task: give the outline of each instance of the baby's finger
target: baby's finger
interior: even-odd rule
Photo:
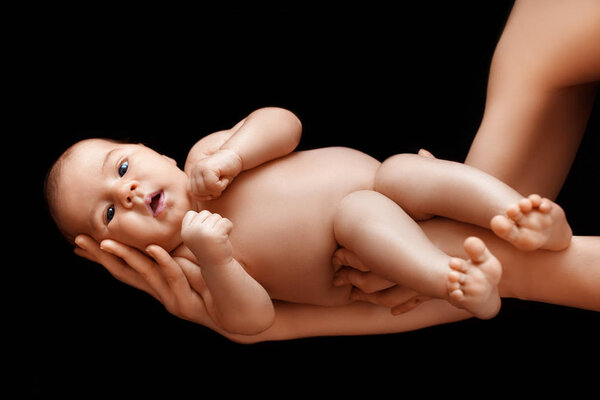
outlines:
[[[208,227],[215,228],[217,225],[223,218],[222,216],[216,213],[210,215],[204,220],[204,224]]]
[[[198,214],[194,211],[192,210],[190,210],[186,212],[182,220],[182,227],[184,227],[189,226]]]
[[[226,218],[222,218],[221,220],[217,222],[216,227],[222,232],[226,235],[230,234],[233,228],[233,224],[230,220]]]
[[[196,196],[200,196],[205,195],[207,191],[203,175],[199,174],[193,174],[188,180],[188,190],[192,195]]]
[[[206,191],[211,192],[212,195],[214,191],[215,191],[218,186],[218,185],[220,178],[218,174],[213,170],[207,169],[202,171],[202,176],[206,190]]]

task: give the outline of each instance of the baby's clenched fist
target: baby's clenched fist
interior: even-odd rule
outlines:
[[[192,168],[189,179],[189,191],[197,200],[210,200],[218,198],[231,182],[242,170],[242,160],[235,152],[228,150],[218,150],[217,152],[199,160]]]
[[[196,256],[198,263],[201,267],[210,267],[224,265],[230,262],[232,258],[232,247],[229,239],[229,235],[233,227],[232,222],[218,214],[214,214],[206,210],[204,210],[199,213],[192,211],[188,211],[184,217],[182,223],[181,235],[184,243],[192,252]]]

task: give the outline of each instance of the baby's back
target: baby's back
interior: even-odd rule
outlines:
[[[375,173],[380,163],[366,154],[346,148],[326,148],[294,153],[284,158],[273,161],[241,174],[236,179],[219,199],[212,202],[210,210],[229,218],[235,224],[230,237],[234,250],[234,255],[254,278],[263,285],[273,299],[320,305],[337,305],[348,302],[350,287],[337,288],[332,286],[333,272],[331,258],[338,246],[333,232],[333,219],[339,203],[348,194],[358,190],[372,189]]]

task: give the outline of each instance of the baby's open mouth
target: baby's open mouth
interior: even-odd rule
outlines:
[[[148,206],[152,213],[154,217],[158,216],[164,209],[166,204],[164,191],[160,190],[146,196],[145,201],[146,205]]]

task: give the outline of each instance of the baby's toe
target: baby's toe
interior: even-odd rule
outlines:
[[[459,289],[455,290],[454,290],[449,293],[449,298],[455,302],[460,302],[464,300],[464,293]]]
[[[523,198],[525,199],[521,199],[518,203],[519,208],[522,213],[527,213],[531,211],[533,207],[532,201],[528,198]]]
[[[506,214],[510,219],[516,222],[517,222],[523,218],[523,215],[518,204],[514,204],[516,205],[512,205],[507,209]]]
[[[456,271],[462,272],[466,272],[466,267],[463,260],[459,258],[451,258],[449,262],[449,264],[450,268]]]
[[[505,217],[500,215],[493,218],[491,222],[491,228],[494,233],[498,236],[510,242],[514,242],[518,240],[519,236],[519,231],[516,225],[512,221]]]
[[[542,198],[538,195],[537,194],[533,194],[529,196],[528,197],[528,198],[531,202],[533,207],[535,208],[539,207],[542,202]]]
[[[460,284],[457,282],[451,282],[449,281],[447,285],[448,293],[450,293],[456,290],[460,290],[461,288]]]
[[[541,200],[541,203],[538,208],[539,208],[540,211],[544,213],[549,213],[552,209],[552,202],[548,199],[545,198]]]
[[[476,262],[481,262],[485,261],[486,257],[486,247],[484,243],[481,239],[472,236],[466,239],[464,243],[464,247],[470,259]]]

